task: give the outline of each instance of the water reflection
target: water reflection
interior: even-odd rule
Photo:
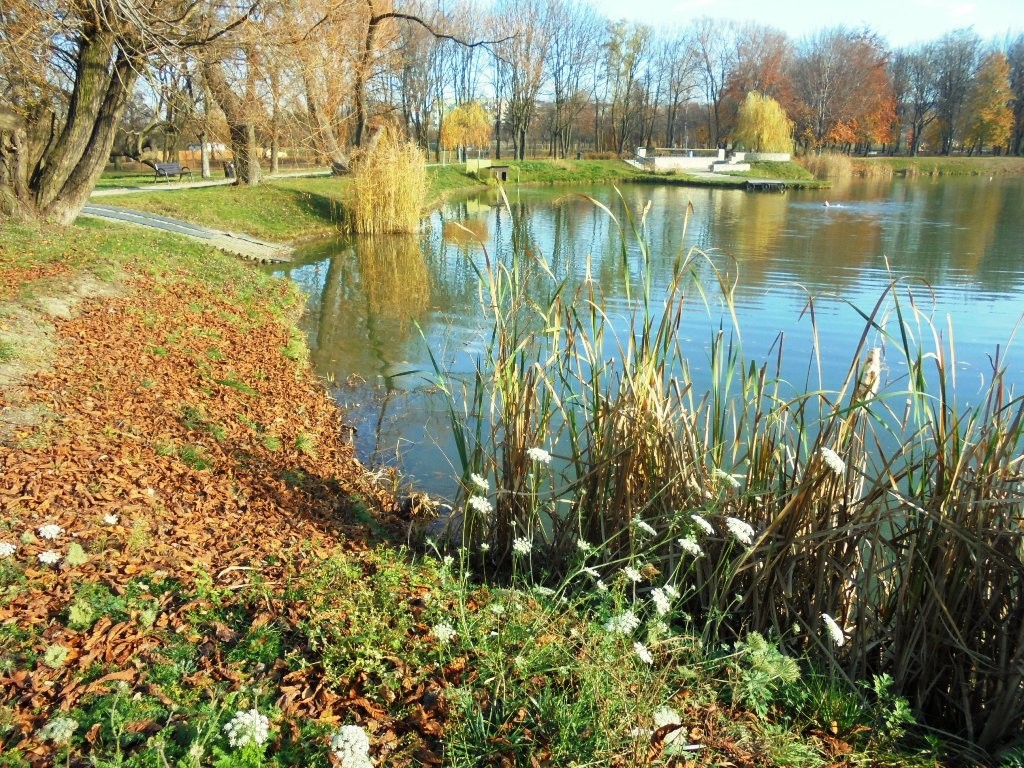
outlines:
[[[871,180],[839,185],[828,191],[761,195],[737,191],[640,186],[572,190],[510,190],[507,208],[494,191],[452,204],[428,217],[421,236],[338,240],[306,248],[297,263],[276,271],[297,281],[310,297],[305,323],[317,371],[336,382],[335,395],[344,404],[384,403],[384,408],[353,410],[362,450],[393,459],[397,451],[403,468],[433,492],[448,493],[450,470],[439,458],[437,443],[444,447],[445,408],[426,383],[432,366],[428,348],[454,376],[468,377],[485,348],[487,330],[477,288],[477,272],[487,260],[508,262],[515,247],[541,260],[572,289],[588,277],[596,283],[614,323],[628,317],[627,285],[638,288],[640,249],[630,236],[623,241],[619,226],[629,232],[629,210],[637,227],[644,205],[652,204],[642,228],[650,245],[654,295],[667,283],[678,255],[698,247],[709,254],[696,276],[710,297],[718,271],[738,280],[735,297],[745,353],[751,358],[766,355],[781,333],[793,388],[807,385],[809,351],[815,342],[805,307],[814,296],[825,386],[837,387],[865,326],[852,305],[869,311],[893,277],[913,281],[922,304],[944,326],[947,313],[956,331],[958,359],[964,374],[985,376],[990,352],[1010,338],[1021,314],[1024,183],[1017,179]],[[680,331],[693,349],[691,364],[700,371],[711,331],[727,321],[713,300],[711,313],[701,310],[701,296],[693,291],[694,307]],[[536,265],[522,276],[534,296],[545,290],[545,271]],[[1007,356],[1012,380],[1024,381],[1024,367],[1012,346]],[[890,344],[883,334],[874,333],[871,344]],[[599,200],[614,214],[614,220],[587,197]],[[689,203],[694,209],[687,225],[685,212]]]

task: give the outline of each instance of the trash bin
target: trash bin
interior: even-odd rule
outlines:
[[[232,179],[236,177],[235,165],[232,160],[224,163],[224,168],[225,178]]]

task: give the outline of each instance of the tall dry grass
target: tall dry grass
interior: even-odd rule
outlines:
[[[794,392],[783,381],[781,356],[763,363],[744,358],[738,328],[723,327],[709,341],[711,386],[697,393],[679,329],[685,311],[705,311],[713,300],[705,284],[710,262],[696,249],[678,256],[672,282],[657,299],[651,290],[643,216],[619,224],[624,265],[628,238],[639,240],[642,276],[627,288],[634,310],[626,332],[612,328],[595,281],[586,279],[575,289],[537,254],[517,252],[508,264],[488,260],[480,273],[480,307],[494,319],[490,344],[472,380],[461,392],[437,369],[450,401],[464,484],[462,544],[490,574],[527,567],[555,578],[578,566],[581,541],[596,548],[591,562],[613,573],[626,563],[664,574],[682,573],[680,606],[705,627],[706,641],[727,642],[752,631],[777,638],[791,650],[811,652],[853,681],[888,673],[929,725],[957,734],[980,752],[992,753],[1024,733],[1024,401],[1009,394],[997,356],[986,392],[975,404],[958,401],[952,339],[930,324],[926,299],[895,280],[869,311],[845,379],[836,390],[822,381],[809,392]],[[835,618],[848,633],[840,645],[829,640],[823,613]],[[731,309],[732,282],[712,269],[720,299]],[[699,544],[704,554],[696,559],[680,539]],[[821,349],[814,349],[808,370],[820,370]],[[909,371],[902,379],[886,381],[885,370]],[[555,456],[547,464],[537,447]],[[488,480],[484,492],[473,476]]]
[[[364,234],[414,233],[419,230],[420,219],[427,197],[426,156],[416,144],[405,139],[398,130],[386,125],[375,138],[368,149],[359,155],[346,198],[347,223],[352,232]]]
[[[853,164],[849,155],[831,152],[824,152],[819,154],[810,154],[795,158],[797,162],[814,175],[816,179],[822,180],[850,178],[853,174]]]

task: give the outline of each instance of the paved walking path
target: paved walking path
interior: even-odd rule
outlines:
[[[217,230],[183,221],[127,208],[90,202],[83,208],[82,215],[96,217],[171,232],[204,242],[223,251],[263,263],[276,263],[290,261],[291,246],[264,241],[245,234]],[[93,192],[89,199],[138,193],[159,192],[229,185],[234,183],[234,179],[218,179],[193,182],[153,183],[142,186],[132,186],[98,189]],[[330,169],[284,172],[265,177],[271,179],[330,175]]]
[[[226,178],[222,179],[204,179],[199,181],[175,182],[167,182],[157,181],[141,185],[129,185],[96,189],[91,193],[90,198],[109,196],[177,190],[231,185],[235,183],[234,179]],[[329,169],[307,169],[273,174],[264,174],[263,179],[268,180],[288,178],[328,176],[332,173]],[[152,179],[148,175],[140,178]]]
[[[203,241],[223,251],[263,263],[271,263],[286,262],[290,260],[291,247],[260,240],[245,234],[216,230],[182,221],[144,212],[113,206],[89,203],[83,208],[82,215],[97,217],[175,233],[197,240]]]

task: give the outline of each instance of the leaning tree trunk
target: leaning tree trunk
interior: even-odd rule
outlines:
[[[256,125],[248,104],[235,93],[228,81],[221,64],[204,61],[202,65],[203,75],[214,99],[220,106],[225,115],[228,126],[232,152],[238,184],[250,186],[260,185],[262,175],[256,138]]]
[[[326,115],[320,96],[317,82],[307,63],[303,61],[302,72],[310,121],[318,149],[327,156],[330,162],[333,175],[341,175],[349,171],[349,159],[341,149],[334,127]]]

